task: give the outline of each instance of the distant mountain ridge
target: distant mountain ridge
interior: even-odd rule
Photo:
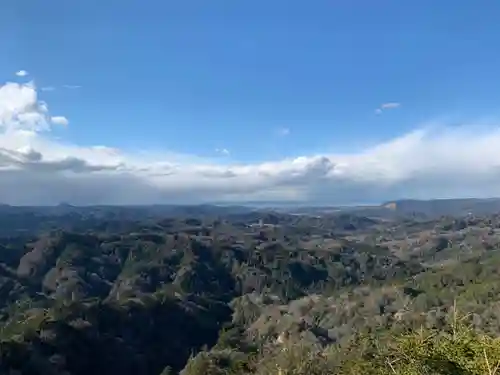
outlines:
[[[322,215],[336,213],[344,213],[348,212],[360,216],[388,218],[408,217],[421,218],[435,218],[443,216],[464,216],[469,214],[480,215],[488,215],[500,213],[500,198],[466,198],[464,199],[437,199],[425,200],[407,199],[388,201],[378,205],[348,206],[324,207],[326,206],[287,208],[285,211],[289,213],[313,215]]]
[[[444,199],[422,200],[414,200],[410,199],[393,201],[384,203],[382,207],[404,215],[421,214],[432,217],[441,216],[463,216],[468,214],[481,215],[486,215],[500,213],[500,198],[487,198],[483,199],[477,198],[466,198],[464,199]]]
[[[432,199],[428,200],[406,199],[388,201],[378,205],[336,206],[321,205],[309,206],[300,203],[294,206],[291,202],[283,205],[276,204],[269,202],[260,205],[242,204],[163,205],[133,206],[114,206],[110,205],[88,206],[76,206],[64,203],[56,206],[15,206],[0,204],[0,213],[12,212],[21,213],[29,213],[37,215],[65,215],[71,213],[91,213],[98,216],[102,215],[126,218],[164,217],[201,216],[219,216],[248,214],[257,215],[271,212],[312,216],[348,213],[360,216],[375,217],[393,219],[404,217],[425,218],[435,218],[443,216],[464,216],[469,214],[480,215],[488,215],[500,213],[500,198],[465,198],[463,199]]]

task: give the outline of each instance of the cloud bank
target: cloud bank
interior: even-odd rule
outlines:
[[[6,83],[0,86],[0,203],[28,205],[57,204],[61,202],[76,204],[126,204],[226,202],[282,200],[322,204],[370,203],[399,198],[419,198],[481,196],[500,196],[500,126],[425,127],[378,145],[351,153],[337,153],[333,152],[251,164],[237,163],[218,163],[194,157],[190,158],[177,157],[170,153],[152,158],[100,145],[85,147],[56,140],[51,137],[53,126],[68,125],[68,120],[59,114],[53,117],[48,105],[40,100],[34,83]]]

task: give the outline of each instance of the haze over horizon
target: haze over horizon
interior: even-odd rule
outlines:
[[[13,205],[106,204],[285,202],[337,205],[381,203],[399,199],[500,197],[500,53],[495,43],[500,39],[500,3],[486,1],[457,3],[452,1],[407,3],[394,1],[370,2],[286,1],[239,3],[195,1],[195,5],[152,0],[146,8],[136,0],[68,3],[62,0],[46,2],[20,0],[2,5],[0,80],[0,202]]]

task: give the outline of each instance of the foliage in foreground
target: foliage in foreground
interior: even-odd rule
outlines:
[[[245,356],[239,352],[221,351],[201,352],[189,361],[181,375],[224,375],[228,374],[239,375],[325,375],[329,374],[352,375],[358,374],[371,375],[393,374],[400,375],[491,375],[500,374],[500,338],[495,338],[474,330],[467,324],[468,316],[453,316],[447,328],[443,330],[431,329],[422,329],[388,337],[363,336],[353,341],[350,346],[341,350],[334,346],[320,347],[305,343],[289,343],[264,349],[255,356]]]

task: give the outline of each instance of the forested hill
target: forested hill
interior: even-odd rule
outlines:
[[[364,216],[395,219],[410,218],[423,220],[428,219],[438,219],[444,216],[450,216],[457,217],[468,215],[476,215],[483,216],[496,214],[500,212],[500,198],[490,198],[484,199],[471,198],[467,199],[442,199],[422,200],[408,199],[389,201],[375,205],[365,205],[349,206],[329,207],[319,206],[279,208],[278,211],[302,214],[317,215],[340,213],[351,213],[360,216]]]
[[[241,374],[270,374],[397,373],[418,374],[425,368],[426,373],[482,373],[485,352],[493,362],[500,359],[493,339],[500,331],[500,215],[446,217],[429,220],[410,218],[390,220],[345,212],[313,216],[260,211],[238,207],[215,208],[210,206],[169,209],[162,207],[95,207],[79,208],[63,205],[52,208],[19,208],[7,206],[0,207],[0,374],[110,374]],[[471,314],[457,321],[457,309]]]

